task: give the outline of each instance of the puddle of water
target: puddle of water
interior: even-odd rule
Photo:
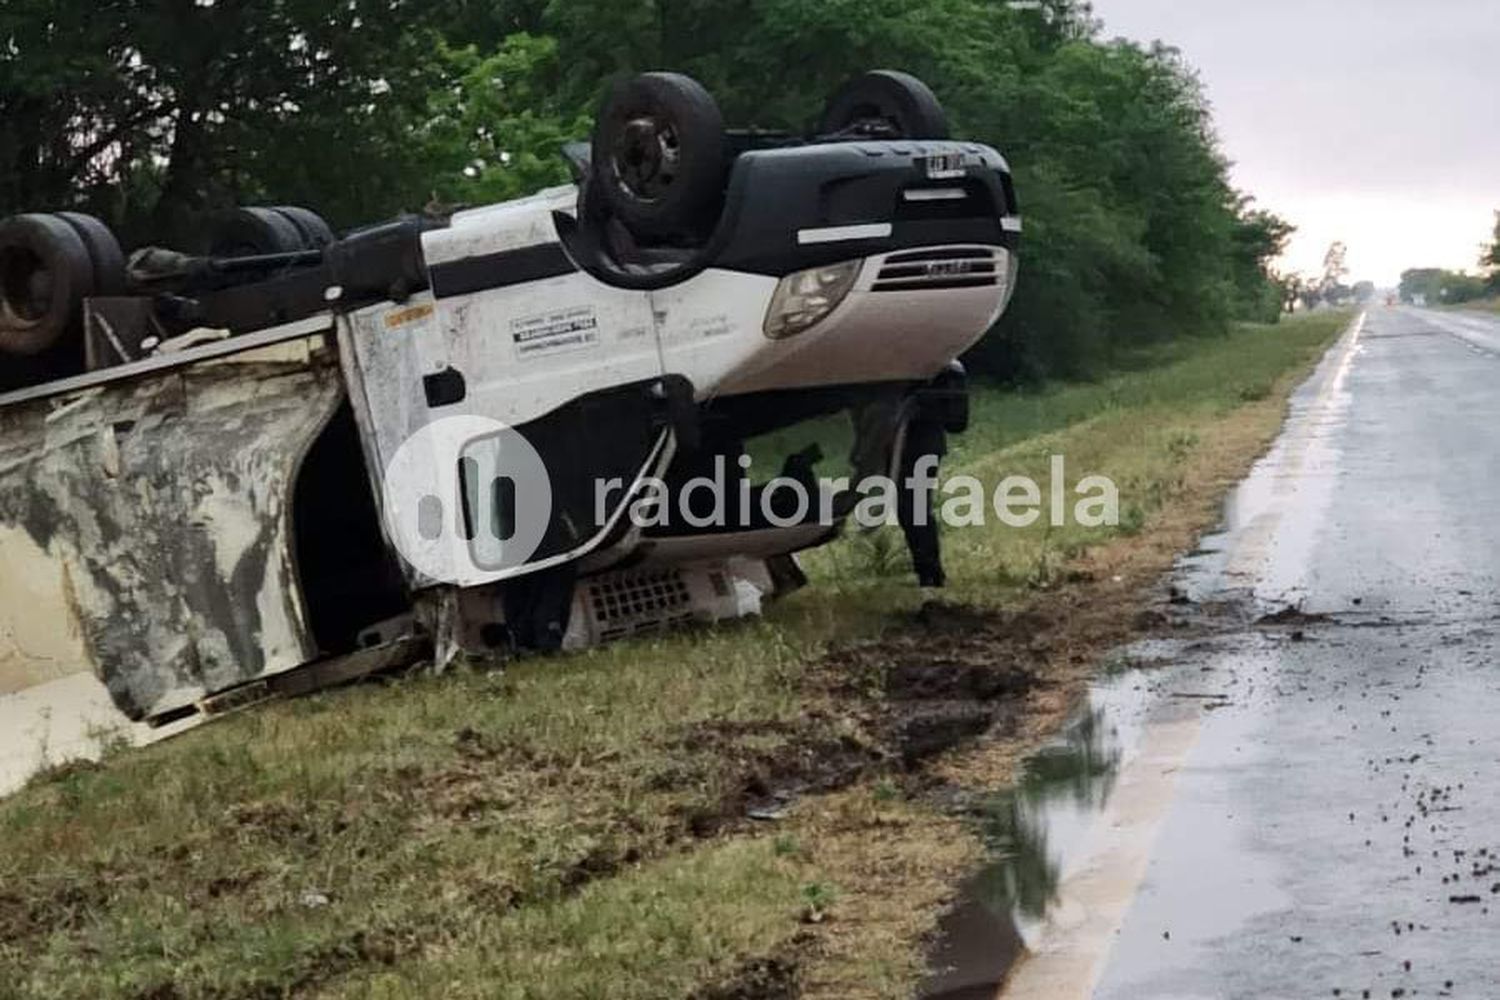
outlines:
[[[960,903],[939,924],[939,944],[929,956],[930,967],[936,970],[920,992],[924,1000],[973,1000],[994,998],[1014,965],[1037,941],[1059,885],[1086,855],[1088,842],[1113,793],[1121,765],[1139,744],[1145,725],[1148,704],[1155,700],[1138,670],[1118,674],[1092,689],[1085,703],[1054,740],[1031,757],[1016,788],[993,795],[984,807],[983,830],[995,859],[964,885]]]
[[[1137,640],[1120,647],[1106,657],[1101,665],[1101,674],[1107,678],[1138,672],[1143,669],[1169,666],[1179,661],[1183,656],[1192,654],[1206,642],[1203,638],[1194,636],[1187,638],[1170,638],[1148,637]]]

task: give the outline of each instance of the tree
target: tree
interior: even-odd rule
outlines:
[[[1488,247],[1484,248],[1480,261],[1480,266],[1485,269],[1489,277],[1489,284],[1492,291],[1500,292],[1500,211],[1496,211],[1493,233],[1493,241]]]
[[[1301,301],[1304,308],[1308,310],[1314,309],[1325,301],[1325,297],[1322,283],[1318,281],[1305,283],[1301,290]]]
[[[439,46],[420,5],[376,0],[293,0],[210,4],[186,0],[65,1],[8,5],[0,10],[0,36],[9,43],[0,71],[0,211],[85,207],[139,237],[181,234],[191,214],[244,200],[309,201],[341,223],[386,211],[429,166],[424,148],[409,141],[442,74],[433,54]]]
[[[428,203],[499,200],[566,178],[557,148],[568,138],[585,138],[592,113],[610,80],[640,70],[669,68],[695,75],[715,94],[729,123],[803,131],[817,119],[827,94],[870,67],[897,66],[921,76],[943,97],[955,134],[995,144],[1011,161],[1026,223],[1021,278],[1011,308],[972,359],[974,370],[1009,379],[1091,372],[1120,344],[1223,330],[1233,318],[1274,319],[1291,294],[1269,271],[1292,229],[1232,189],[1200,81],[1175,49],[1104,40],[1087,3],[1076,0],[1005,4],[982,0],[640,0],[239,0],[36,0],[0,5],[0,213],[80,207],[102,216],[134,243],[178,238],[199,213],[235,203],[306,203],[339,226],[371,221]]]
[[[1282,307],[1287,314],[1294,313],[1298,304],[1303,298],[1310,285],[1309,278],[1299,273],[1290,273],[1283,275],[1276,275],[1273,279],[1280,295]]]
[[[1334,241],[1325,253],[1323,264],[1322,286],[1326,290],[1338,289],[1342,284],[1342,279],[1348,275],[1349,271],[1346,261],[1347,255],[1347,246],[1341,241]]]
[[[956,133],[996,144],[1012,162],[1026,220],[1023,276],[1010,310],[974,360],[977,367],[1013,378],[1046,372],[1086,372],[1105,358],[1112,342],[1221,329],[1233,315],[1275,316],[1276,292],[1267,285],[1257,220],[1240,232],[1242,202],[1227,182],[1227,165],[1215,145],[1209,110],[1198,80],[1174,49],[1101,41],[1087,4],[1058,0],[1018,7],[975,0],[770,0],[734,5],[708,0],[651,0],[630,6],[604,0],[552,0],[527,30],[555,39],[560,79],[551,97],[562,112],[585,113],[597,102],[601,82],[627,72],[669,66],[703,80],[734,124],[801,130],[816,120],[825,97],[850,77],[873,66],[898,66],[926,79],[943,98]]]
[[[1483,277],[1462,272],[1449,272],[1445,271],[1440,282],[1439,297],[1445,303],[1455,304],[1473,301],[1484,296],[1487,290],[1487,282]]]
[[[566,142],[588,135],[590,124],[587,114],[567,107],[559,98],[562,70],[555,39],[521,32],[507,35],[494,53],[484,57],[473,47],[443,51],[452,84],[433,98],[432,113],[422,132],[439,168],[431,179],[432,192],[445,202],[478,203],[503,201],[567,179],[567,169],[558,152]]]
[[[1438,268],[1415,268],[1402,273],[1399,293],[1402,301],[1408,303],[1420,300],[1432,305],[1443,303],[1455,304],[1474,300],[1483,296],[1486,291],[1486,282],[1482,277]]]
[[[1422,299],[1434,302],[1438,301],[1443,271],[1437,268],[1415,268],[1404,271],[1401,276],[1398,293],[1402,302],[1410,304]]]
[[[1272,273],[1271,263],[1283,253],[1295,227],[1270,212],[1250,208],[1254,200],[1247,196],[1241,198],[1234,231],[1234,278],[1238,294],[1237,315],[1247,319],[1276,322],[1287,302],[1287,291],[1284,286],[1284,279]]]

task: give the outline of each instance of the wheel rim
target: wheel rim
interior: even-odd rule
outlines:
[[[615,145],[612,168],[618,185],[635,200],[647,203],[659,202],[667,193],[677,178],[681,156],[681,144],[676,127],[671,121],[643,115],[626,120]]]
[[[6,312],[24,322],[36,322],[45,316],[51,304],[54,287],[53,275],[42,259],[29,249],[14,247],[0,253],[0,299]]]

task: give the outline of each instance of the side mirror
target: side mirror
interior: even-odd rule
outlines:
[[[562,154],[567,164],[574,183],[581,185],[585,183],[591,174],[592,170],[592,149],[590,143],[583,141],[573,141],[565,144],[562,148]]]

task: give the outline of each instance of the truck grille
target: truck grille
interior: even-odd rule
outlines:
[[[691,596],[688,586],[681,573],[673,570],[627,574],[615,574],[590,581],[587,585],[587,596],[590,610],[603,639],[611,639],[647,629],[663,627],[692,619]]]
[[[872,287],[875,292],[892,291],[931,290],[996,286],[998,279],[994,250],[982,248],[953,248],[899,252],[887,257]]]

